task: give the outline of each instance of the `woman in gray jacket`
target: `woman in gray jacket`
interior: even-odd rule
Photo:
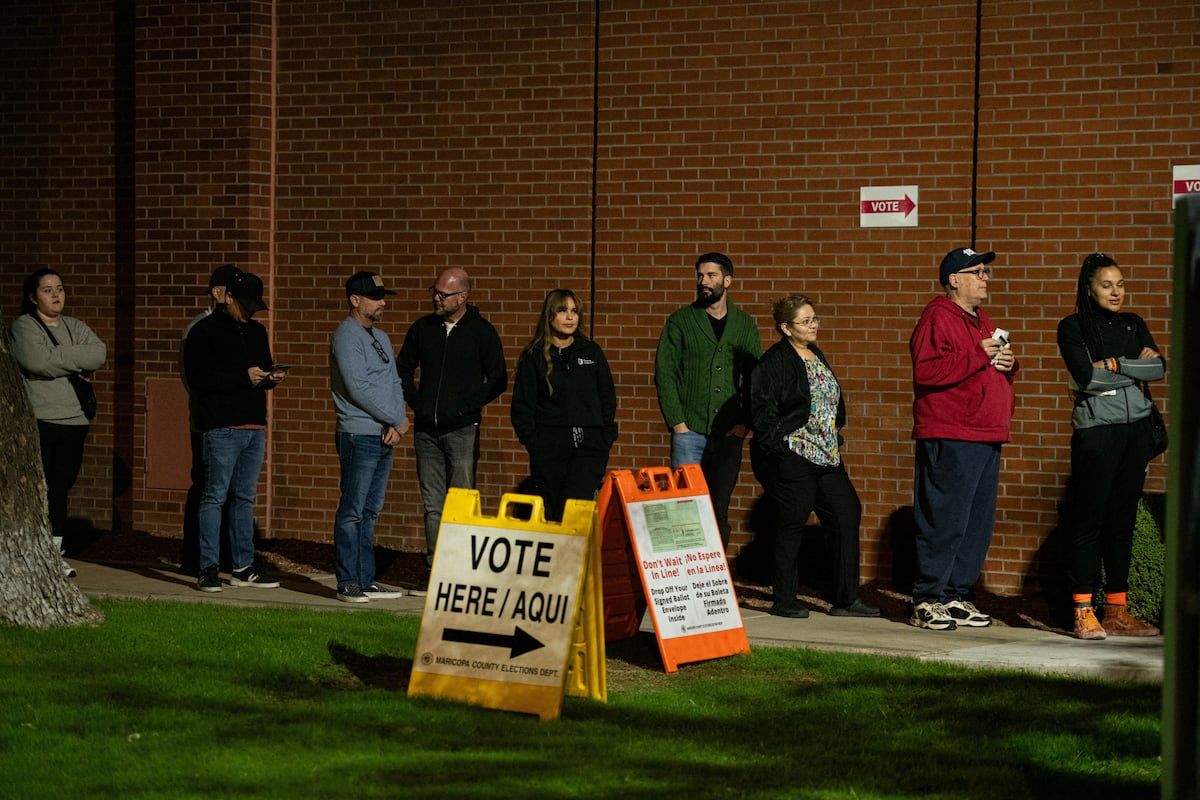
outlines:
[[[1069,578],[1074,604],[1074,633],[1079,639],[1095,640],[1113,636],[1153,636],[1159,630],[1130,616],[1126,602],[1134,523],[1152,447],[1151,402],[1143,391],[1144,382],[1163,378],[1166,364],[1144,322],[1138,315],[1121,311],[1125,296],[1125,280],[1114,258],[1096,252],[1084,259],[1077,283],[1076,312],[1059,322],[1057,339],[1075,397],[1072,417],[1071,466],[1065,526],[1070,537]],[[1105,596],[1102,625],[1093,608],[1093,594],[1098,585],[1102,563],[1105,576]]]
[[[38,424],[43,467],[47,486],[49,519],[56,545],[64,552],[68,496],[82,465],[84,445],[89,428],[89,419],[71,382],[73,375],[86,379],[105,362],[106,346],[83,321],[63,315],[66,296],[61,275],[53,269],[43,268],[33,272],[24,283],[22,298],[22,314],[12,322],[11,334],[13,354],[22,371],[28,396]],[[75,571],[64,559],[63,568],[67,577],[74,577]]]

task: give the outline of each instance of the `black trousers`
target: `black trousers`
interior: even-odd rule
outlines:
[[[862,510],[861,502],[844,466],[819,466],[793,453],[783,455],[770,454],[760,459],[758,474],[777,513],[777,527],[775,535],[773,595],[775,603],[795,605],[799,586],[798,557],[809,517],[815,511],[820,521],[830,562],[831,582],[831,604],[836,607],[848,606],[857,598],[859,585],[859,532]]]
[[[85,442],[89,429],[88,425],[65,425],[39,420],[38,424],[42,462],[47,488],[49,522],[54,536],[64,538],[64,550],[67,546],[66,537],[67,531],[68,497],[81,469]]]
[[[711,434],[708,438],[700,463],[701,469],[707,483],[723,545],[728,550],[731,534],[731,525],[729,521],[729,506],[741,469],[745,437],[726,434]]]
[[[577,443],[570,427],[540,427],[529,450],[531,475],[536,494],[543,498],[545,518],[549,521],[561,521],[566,501],[570,499],[592,500],[604,477],[609,457],[609,449],[602,432],[596,429],[583,429],[582,440]]]
[[[1101,564],[1104,568],[1106,592],[1119,593],[1127,590],[1132,551],[1133,531],[1151,449],[1151,424],[1147,418],[1133,423],[1102,426],[1074,431],[1071,442],[1071,472],[1066,524],[1071,544],[1068,575],[1072,594],[1091,594],[1099,585]]]

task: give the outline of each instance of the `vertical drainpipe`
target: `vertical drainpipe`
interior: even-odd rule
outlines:
[[[594,5],[593,77],[593,113],[592,136],[590,250],[590,290],[588,324],[588,337],[593,338],[594,321],[596,314],[596,264],[597,186],[598,156],[599,81],[600,37],[600,0],[595,0]]]
[[[980,88],[981,54],[982,0],[976,1],[975,53],[974,98],[972,156],[970,239],[970,247],[976,250],[977,218],[978,145],[980,118]]]
[[[276,198],[277,128],[278,15],[278,0],[273,0],[271,4],[270,37],[269,132],[267,216],[267,258],[266,271],[269,277],[268,327],[272,341],[274,340],[276,299]],[[268,408],[264,467],[266,471],[266,500],[263,517],[265,530],[273,535],[274,529],[273,520],[274,490],[273,467],[274,391],[267,392]],[[274,341],[271,354],[275,353]]]

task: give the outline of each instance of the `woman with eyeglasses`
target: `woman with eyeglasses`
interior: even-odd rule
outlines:
[[[66,543],[69,493],[80,472],[90,420],[70,379],[90,380],[91,374],[102,366],[106,358],[106,346],[84,321],[64,315],[66,293],[61,275],[53,269],[43,268],[33,272],[25,281],[22,294],[22,313],[11,325],[12,352],[23,373],[27,394],[37,420],[42,461],[47,489],[49,520],[56,546],[63,552],[70,543]],[[66,577],[75,577],[76,571],[64,559],[62,567]],[[94,414],[94,403],[89,411]]]
[[[815,508],[825,533],[832,570],[831,616],[879,617],[880,611],[859,599],[859,531],[862,505],[847,473],[841,451],[843,440],[839,432],[845,421],[845,403],[841,388],[817,341],[820,324],[811,298],[793,293],[775,302],[772,315],[781,339],[766,352],[753,370],[751,381],[751,416],[755,434],[750,445],[755,474],[778,513],[774,549],[773,615],[805,619],[810,613],[798,601],[798,554],[807,520]]]
[[[531,476],[536,494],[543,498],[546,520],[560,521],[567,499],[592,500],[604,477],[611,447],[618,435],[615,386],[606,357],[599,345],[579,332],[582,309],[574,292],[557,288],[546,296],[534,334],[521,354],[516,371],[510,415],[514,431],[529,454]]]
[[[1095,252],[1084,259],[1076,284],[1075,313],[1059,321],[1057,336],[1059,350],[1067,368],[1074,401],[1072,416],[1071,467],[1065,523],[1070,539],[1068,574],[1074,607],[1074,635],[1083,640],[1100,640],[1109,636],[1155,636],[1158,629],[1129,615],[1126,603],[1134,524],[1148,463],[1152,453],[1151,401],[1144,390],[1146,382],[1163,378],[1166,364],[1141,316],[1121,310],[1126,296],[1125,279],[1114,258]],[[1103,565],[1105,588],[1102,621],[1097,618],[1092,602]]]

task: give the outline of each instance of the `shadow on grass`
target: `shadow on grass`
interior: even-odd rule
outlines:
[[[646,633],[607,646],[608,704],[567,696],[558,721],[407,695],[420,620],[378,612],[348,614],[163,602],[105,601],[106,626],[50,632],[3,631],[0,670],[9,677],[0,695],[0,723],[12,796],[37,796],[48,752],[67,749],[71,757],[56,762],[55,785],[67,796],[185,796],[170,791],[184,785],[191,796],[308,797],[338,794],[352,780],[355,797],[490,798],[834,797],[994,799],[1084,797],[1094,800],[1157,798],[1160,688],[966,670],[908,660],[759,647],[749,654],[680,666],[678,673],[664,674],[653,635]]]
[[[327,648],[333,662],[344,667],[366,688],[406,693],[412,671],[412,659],[385,655],[368,656],[348,646],[335,641],[330,641]]]

